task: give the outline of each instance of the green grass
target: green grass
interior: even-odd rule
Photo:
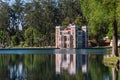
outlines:
[[[109,62],[116,63],[118,59],[119,61],[120,59],[120,57],[112,57],[108,58],[105,58],[104,57],[103,62]]]
[[[120,57],[108,57],[110,58],[105,58],[103,59],[103,63],[107,66],[112,67],[116,67],[116,64],[119,59],[120,61]]]

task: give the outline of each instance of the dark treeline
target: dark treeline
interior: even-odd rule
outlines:
[[[16,1],[11,3],[12,0],[9,0],[4,2],[1,0],[0,3],[0,44],[6,46],[21,46],[19,47],[26,46],[54,46],[55,44],[55,26],[59,25],[63,25],[64,27],[70,23],[72,22],[76,22],[80,26],[84,24],[85,22],[81,9],[80,1],[78,0],[58,0],[58,2],[57,2],[53,0],[33,0],[29,2],[26,2],[22,0],[14,0]]]

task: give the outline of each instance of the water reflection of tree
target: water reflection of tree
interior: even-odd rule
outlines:
[[[88,80],[104,80],[108,77],[110,80],[110,76],[107,74],[110,74],[109,69],[102,64],[102,60],[103,56],[99,55],[94,55],[92,56],[91,57],[91,58],[89,62],[89,66],[90,72],[89,70],[90,74],[90,79]]]
[[[54,65],[54,61],[53,60],[55,59],[51,59],[55,57],[52,55],[42,55],[44,54],[39,55],[37,54],[32,56],[28,55],[24,55],[26,56],[24,57],[28,59],[25,59],[25,63],[28,64],[25,66],[27,66],[29,70],[27,71],[29,71],[28,74],[28,80],[32,80],[30,79],[35,80],[47,80],[45,79],[49,80],[52,80],[53,75],[54,77],[55,72],[54,67],[55,69]],[[31,62],[28,61],[32,58]]]
[[[8,70],[6,69],[7,67],[7,66],[9,63],[10,56],[8,55],[9,56],[2,54],[0,54],[0,80],[4,80],[7,79],[8,80],[8,74],[7,76]]]
[[[120,80],[120,70],[116,68],[110,68],[111,76],[112,76],[112,80]]]
[[[6,68],[5,70],[7,70],[7,67],[9,65],[16,64],[20,61],[22,61],[24,65],[25,67],[26,65],[27,71],[27,80],[83,80],[82,77],[83,79],[82,75],[81,70],[80,72],[79,70],[77,75],[72,75],[72,76],[70,75],[66,72],[63,73],[63,75],[56,75],[55,70],[55,55],[51,55],[50,53],[50,55],[40,54],[41,55],[37,54],[35,55],[31,54],[27,54],[25,55],[0,55],[0,67],[1,67],[0,69],[3,69],[2,66],[7,66],[4,68]],[[9,70],[4,74],[7,76],[8,76],[9,72]],[[2,71],[4,72],[6,71]]]
[[[25,67],[26,65],[27,71],[27,80],[105,80],[105,77],[110,75],[107,74],[111,74],[108,68],[103,65],[101,61],[102,61],[102,56],[99,55],[89,56],[90,60],[89,58],[89,70],[87,75],[83,74],[82,73],[81,69],[78,69],[78,71],[76,75],[70,75],[68,72],[64,71],[62,75],[56,75],[55,66],[55,55],[51,54],[28,54],[24,55],[0,55],[0,69],[3,69],[4,66],[7,70],[7,66],[9,65],[9,61],[11,63],[16,63],[20,61],[22,61],[24,65]],[[5,76],[8,76],[9,71],[3,71],[5,74]],[[118,76],[120,74],[119,72]]]

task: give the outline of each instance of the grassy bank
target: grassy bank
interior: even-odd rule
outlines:
[[[108,57],[110,58],[105,58],[104,57],[103,62],[106,66],[113,67],[114,67],[118,64],[116,64],[119,59],[120,61],[120,57]]]

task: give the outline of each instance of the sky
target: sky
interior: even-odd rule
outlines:
[[[15,0],[1,0],[4,2],[9,2],[10,5],[14,4]],[[27,2],[31,2],[31,0],[23,0],[21,1]]]
[[[1,0],[5,2],[10,2],[10,4],[12,4],[16,1],[14,0]],[[21,1],[27,2],[31,2],[33,0],[23,0]],[[51,0],[57,2],[59,0]]]

